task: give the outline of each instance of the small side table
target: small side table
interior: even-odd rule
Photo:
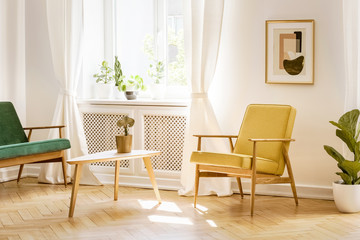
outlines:
[[[118,191],[120,160],[131,159],[142,158],[149,175],[156,197],[159,203],[161,202],[160,194],[157,185],[150,158],[152,156],[159,155],[162,153],[159,151],[133,150],[129,153],[118,153],[115,149],[110,151],[100,152],[99,153],[91,154],[68,160],[67,161],[68,164],[75,164],[75,171],[74,182],[72,188],[71,200],[70,201],[69,217],[73,217],[77,195],[78,190],[81,176],[81,172],[83,164],[95,162],[100,162],[115,161],[115,168],[114,191],[114,201],[118,200]]]

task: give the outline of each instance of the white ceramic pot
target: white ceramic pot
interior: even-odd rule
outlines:
[[[113,94],[114,85],[111,83],[112,84],[97,83],[96,85],[95,83],[95,88],[96,98],[105,99],[111,99]]]
[[[150,86],[150,90],[152,99],[156,100],[157,99],[163,99],[165,95],[165,84],[158,84],[152,83]]]
[[[333,193],[335,204],[339,211],[341,212],[348,213],[352,213],[359,212],[360,210],[360,185],[353,185],[341,184],[341,182],[334,182],[333,185]]]

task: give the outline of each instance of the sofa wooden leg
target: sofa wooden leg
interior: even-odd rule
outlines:
[[[64,184],[66,188],[67,186],[67,177],[66,166],[66,162],[64,157],[62,157],[62,166],[63,170]]]
[[[21,164],[19,170],[18,175],[17,182],[18,184],[21,178],[22,173],[24,166],[24,164]]]

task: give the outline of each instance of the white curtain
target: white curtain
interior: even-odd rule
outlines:
[[[49,35],[54,70],[59,84],[60,90],[53,120],[54,125],[65,124],[65,137],[69,139],[71,144],[71,149],[67,151],[67,159],[81,156],[87,153],[87,147],[81,118],[76,101],[76,91],[80,76],[82,66],[83,32],[83,0],[47,0],[46,5]],[[39,182],[54,183],[63,183],[62,170],[61,163],[50,163],[42,165],[39,177]],[[83,170],[81,184],[97,185],[101,184],[92,173],[87,165]],[[51,135],[55,134],[54,131]]]
[[[213,80],[216,67],[220,42],[224,7],[224,0],[199,0],[193,1],[189,0],[185,0],[184,10],[185,12],[185,39],[186,63],[188,78],[191,82],[192,90],[192,97],[188,125],[185,138],[184,157],[181,174],[181,182],[183,187],[179,191],[179,195],[193,195],[194,188],[195,166],[189,162],[192,151],[196,150],[197,144],[197,138],[193,137],[194,134],[220,134],[220,128],[207,94],[210,86]],[[200,178],[199,195],[217,194],[219,196],[232,195],[230,178]],[[202,150],[224,152],[229,151],[229,147],[225,146],[225,142],[220,140],[206,141],[205,138]]]
[[[0,3],[0,101],[11,101],[15,107],[18,115],[24,126],[26,123],[26,96],[25,65],[25,4],[24,0],[1,0]]]
[[[360,108],[360,47],[359,49],[360,39],[360,4],[358,0],[343,0],[343,17],[344,39],[345,72],[346,91],[345,98],[345,111],[349,111],[355,108]]]

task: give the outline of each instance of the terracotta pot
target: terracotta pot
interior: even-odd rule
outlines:
[[[116,138],[117,152],[120,153],[127,153],[131,152],[132,146],[132,135],[124,136],[126,135],[117,135],[115,136]]]

